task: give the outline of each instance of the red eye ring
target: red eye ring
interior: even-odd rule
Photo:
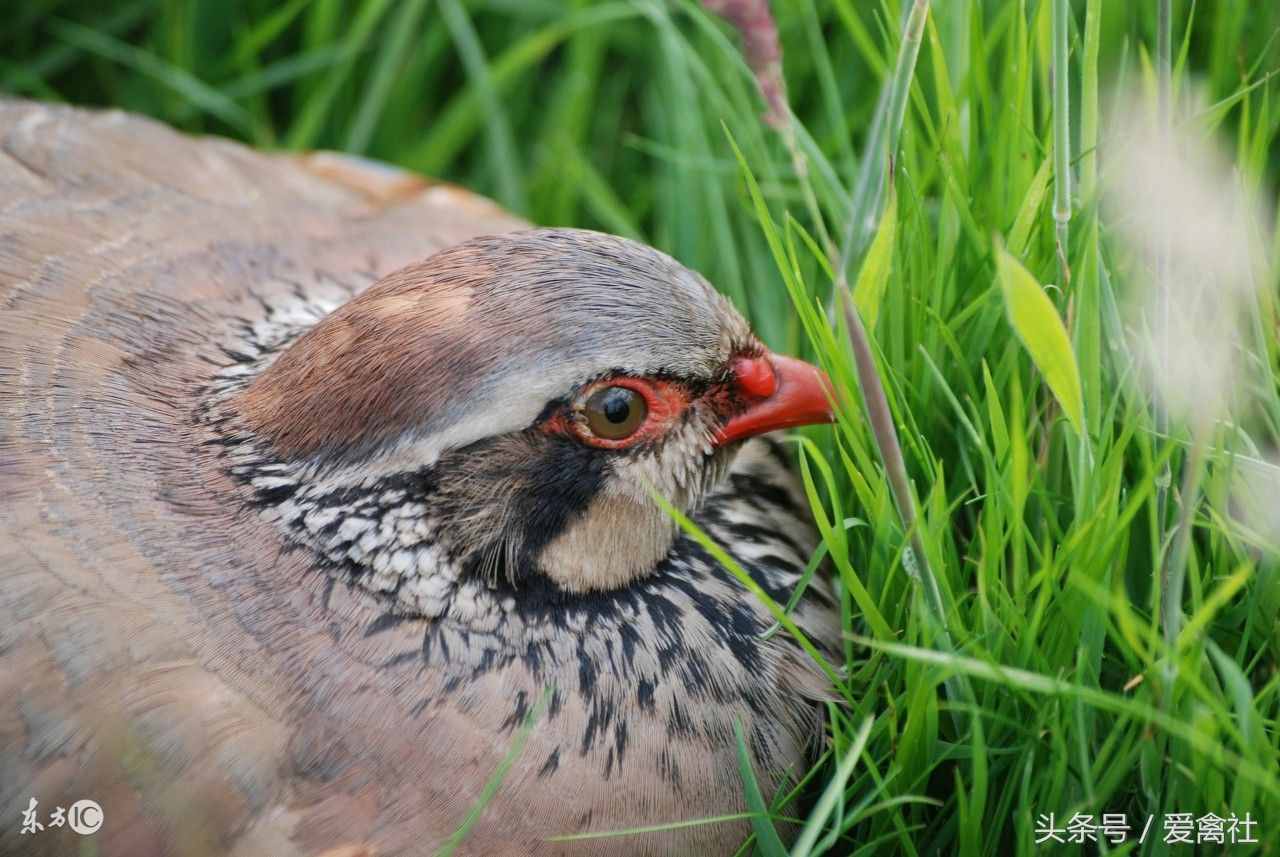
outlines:
[[[606,449],[624,449],[655,440],[664,434],[671,424],[682,414],[689,404],[689,395],[680,385],[663,379],[626,376],[611,376],[587,385],[575,400],[568,422],[568,427],[581,442],[594,447]],[[591,430],[584,411],[587,401],[599,391],[613,387],[620,387],[637,393],[644,402],[645,414],[638,427],[625,437],[613,439],[600,436]]]

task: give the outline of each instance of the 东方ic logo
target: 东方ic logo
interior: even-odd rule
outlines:
[[[77,833],[84,835],[95,833],[102,826],[104,819],[102,808],[97,802],[87,799],[82,799],[73,804],[68,811],[68,826]]]

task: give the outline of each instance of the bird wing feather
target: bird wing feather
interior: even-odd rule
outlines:
[[[266,324],[273,295],[301,289],[340,299],[385,273],[473,235],[519,228],[522,223],[463,190],[335,155],[264,155],[223,140],[190,138],[147,119],[4,100],[0,105],[0,818],[0,853],[69,854],[79,837],[64,827],[22,837],[12,821],[36,797],[42,822],[50,810],[86,797],[100,802],[106,818],[96,844],[103,855],[360,853],[379,808],[371,770],[323,771],[346,785],[319,788],[322,740],[333,746],[332,724],[304,699],[312,688],[279,682],[277,677],[320,664],[353,684],[368,680],[366,664],[324,661],[330,629],[314,619],[319,592],[289,585],[304,570],[264,525],[231,511],[230,491],[193,424],[194,382],[224,357],[219,337],[228,324]],[[383,704],[372,691],[347,702]]]

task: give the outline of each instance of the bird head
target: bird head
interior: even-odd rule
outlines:
[[[721,477],[741,440],[773,430],[831,419],[829,383],[815,366],[767,351],[733,307],[699,276],[660,252],[625,239],[582,230],[542,229],[473,239],[385,277],[298,337],[239,395],[235,406],[248,429],[280,459],[299,465],[313,482],[343,494],[404,488],[424,498],[420,509],[445,552],[464,572],[513,580],[544,574],[560,589],[574,592],[618,588],[642,576],[663,558],[677,534],[673,522],[653,500],[654,492],[687,510]]]

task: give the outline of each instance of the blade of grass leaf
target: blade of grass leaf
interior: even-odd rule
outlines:
[[[551,689],[547,687],[538,703],[531,708],[516,733],[507,752],[483,787],[480,796],[469,809],[464,819],[445,844],[436,852],[435,857],[450,857],[462,843],[489,803],[497,793],[512,766],[522,753],[530,735],[551,694]]]
[[[304,103],[286,138],[285,147],[292,149],[302,149],[314,147],[320,139],[325,121],[330,118],[331,108],[341,88],[354,71],[355,57],[364,51],[371,36],[389,5],[389,0],[368,0],[360,9],[347,31],[343,43],[343,52],[352,59],[334,67]]]
[[[755,775],[741,721],[736,719],[734,723],[739,769],[743,787],[745,801],[751,813],[751,824],[756,837],[757,847],[763,857],[786,857],[787,852],[773,824]]]
[[[826,675],[835,687],[843,687],[844,681],[840,674],[817,649],[797,625],[753,578],[719,545],[681,511],[655,491],[651,490],[650,495],[663,511],[675,520],[680,527],[688,534],[765,606]]]
[[[183,69],[174,66],[148,52],[101,32],[97,32],[72,22],[55,19],[48,24],[51,31],[65,42],[114,62],[127,66],[158,82],[168,89],[197,105],[205,112],[250,137],[257,136],[257,129],[251,116],[232,100]]]
[[[930,5],[929,0],[914,0],[909,8],[904,8],[903,30],[893,77],[887,80],[881,98],[883,113],[878,109],[869,134],[842,241],[840,262],[836,269],[845,277],[853,261],[859,257],[877,221],[885,182],[892,169],[905,116],[908,97]]]
[[[629,3],[603,3],[585,8],[521,38],[504,51],[488,66],[490,84],[494,92],[499,96],[524,74],[544,59],[572,34],[583,29],[609,24],[640,16],[641,12]],[[471,85],[454,94],[432,121],[431,134],[418,145],[407,150],[400,158],[403,164],[430,175],[440,175],[472,137],[486,118],[486,100],[477,87]]]
[[[853,294],[855,302],[868,330],[874,330],[887,285],[896,241],[897,223],[897,195],[891,186],[888,202],[881,217],[881,221],[858,275]]]
[[[1055,306],[1029,272],[996,240],[997,276],[1004,298],[1010,324],[1018,336],[1078,435],[1084,434],[1083,400],[1078,370],[1068,334]]]
[[[844,796],[845,786],[865,748],[874,722],[874,717],[868,715],[863,721],[851,744],[837,766],[836,771],[819,798],[805,825],[792,848],[791,857],[809,857],[826,822]]]
[[[505,106],[500,99],[491,68],[470,18],[458,0],[438,0],[441,17],[453,38],[471,84],[475,88],[486,119],[486,142],[489,152],[489,166],[493,174],[499,201],[517,213],[528,212],[519,165],[521,161],[516,148]]]
[[[556,835],[547,837],[545,841],[552,842],[570,842],[644,835],[648,833],[657,833],[694,827],[753,819],[754,813],[744,812],[682,820],[666,823],[615,830]]]
[[[1052,18],[1053,66],[1053,142],[1055,185],[1054,215],[1061,286],[1065,289],[1070,285],[1069,250],[1069,226],[1072,212],[1071,179],[1070,114],[1068,47],[1070,32],[1070,0],[1053,0]]]
[[[426,6],[426,0],[403,0],[388,27],[389,36],[378,50],[374,70],[360,99],[360,107],[346,137],[344,150],[363,155],[367,150],[379,117],[386,104],[389,92],[411,46],[421,35],[421,19]]]
[[[1238,774],[1273,795],[1280,796],[1280,776],[1240,756],[1180,719],[1157,708],[1098,689],[1079,685],[1045,675],[962,656],[854,635],[856,642],[901,658],[935,665],[1034,694],[1080,698],[1089,705],[1148,722],[1227,764],[1235,766]]]

